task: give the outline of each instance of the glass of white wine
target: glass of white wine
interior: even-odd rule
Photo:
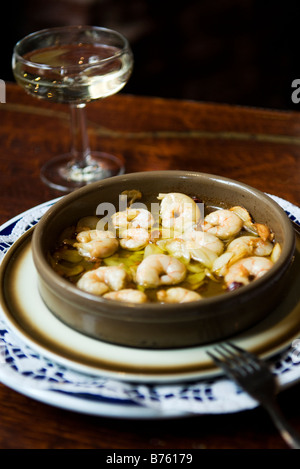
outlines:
[[[71,148],[70,153],[57,156],[47,162],[41,169],[41,179],[50,186],[61,191],[68,192],[94,181],[124,173],[124,164],[122,159],[104,152],[92,151],[89,145],[85,115],[86,103],[113,95],[120,91],[127,82],[131,74],[133,66],[133,56],[127,39],[121,34],[110,29],[94,26],[67,26],[47,29],[32,33],[19,41],[14,48],[12,62],[13,73],[17,83],[25,89],[27,93],[38,98],[59,103],[69,103],[71,111]]]

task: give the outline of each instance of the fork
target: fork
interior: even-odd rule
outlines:
[[[295,449],[300,449],[300,437],[287,421],[278,406],[276,400],[276,396],[278,389],[275,377],[272,373],[267,364],[251,353],[231,343],[217,345],[214,349],[214,353],[208,350],[207,353],[224,372],[230,378],[267,410],[282,437],[289,447]]]

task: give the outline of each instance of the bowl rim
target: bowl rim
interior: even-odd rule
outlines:
[[[67,303],[71,303],[76,299],[76,306],[84,311],[88,303],[90,312],[95,315],[120,317],[124,320],[126,316],[130,319],[139,317],[142,311],[144,320],[158,321],[165,320],[161,313],[172,313],[174,321],[187,320],[189,316],[194,317],[197,306],[199,304],[199,314],[204,317],[212,312],[205,313],[207,306],[217,306],[224,302],[240,302],[252,295],[253,291],[259,293],[271,279],[278,280],[288,268],[292,259],[295,247],[295,235],[292,224],[283,209],[268,195],[253,187],[233,179],[208,173],[179,170],[166,170],[164,171],[150,171],[129,173],[109,178],[89,184],[64,196],[49,208],[34,228],[32,239],[32,251],[35,267],[42,280],[47,283],[47,288],[58,294]],[[52,268],[43,254],[41,242],[45,228],[49,220],[57,214],[59,210],[80,197],[99,188],[128,180],[137,180],[142,177],[154,178],[164,178],[169,176],[185,179],[192,177],[211,179],[213,182],[227,186],[235,186],[271,205],[282,221],[287,239],[280,257],[271,270],[259,279],[239,289],[215,296],[189,303],[169,304],[146,303],[142,305],[111,300],[96,296],[81,290],[67,280],[59,276]],[[109,312],[102,310],[104,306]]]

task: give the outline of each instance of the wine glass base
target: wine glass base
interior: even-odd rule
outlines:
[[[47,185],[57,190],[65,192],[70,192],[76,189],[84,186],[90,183],[95,182],[107,178],[123,174],[125,172],[124,161],[119,157],[101,152],[92,152],[90,160],[87,166],[82,167],[74,162],[74,157],[70,154],[66,154],[58,156],[45,163],[41,170],[41,180]]]

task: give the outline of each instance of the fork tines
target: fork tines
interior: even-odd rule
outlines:
[[[207,353],[221,369],[243,389],[266,408],[270,414],[281,435],[290,447],[300,449],[300,437],[297,433],[286,420],[280,411],[275,401],[275,396],[278,389],[275,377],[268,366],[267,363],[260,359],[250,352],[246,351],[231,343],[220,344],[213,348],[213,352],[207,350]]]
[[[242,349],[233,343],[228,342],[225,344],[220,344],[214,347],[214,353],[208,350],[207,353],[214,361],[217,365],[223,369],[227,373],[232,372],[238,369],[240,374],[245,374],[262,368],[262,365],[267,371],[267,365],[259,360],[255,355],[247,351]]]

